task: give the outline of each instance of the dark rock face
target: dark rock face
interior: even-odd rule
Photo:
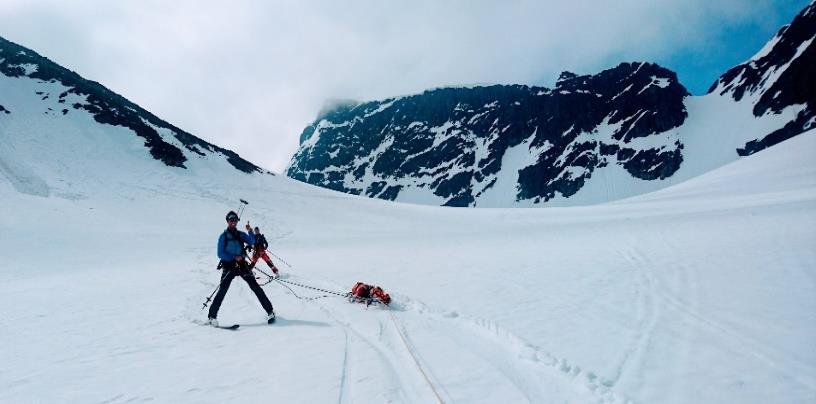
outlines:
[[[636,178],[655,180],[671,176],[682,163],[682,143],[669,133],[683,123],[687,115],[683,102],[688,93],[678,82],[675,73],[652,63],[625,63],[595,75],[580,76],[564,72],[553,89],[517,85],[468,88],[443,88],[408,97],[338,107],[327,111],[302,132],[300,149],[293,158],[287,173],[292,178],[344,192],[394,200],[408,187],[429,189],[449,206],[473,206],[478,197],[495,185],[508,149],[519,147],[533,159],[529,164],[518,168],[516,200],[546,201],[560,194],[567,197],[578,191],[596,168],[616,163]]]
[[[152,157],[172,167],[186,168],[184,163],[187,159],[181,149],[167,142],[160,136],[155,127],[169,129],[184,147],[190,151],[199,155],[204,155],[201,149],[224,155],[229,163],[239,170],[247,173],[264,171],[258,167],[241,158],[235,153],[204,141],[166,122],[96,82],[87,80],[29,49],[0,38],[0,73],[10,77],[25,76],[47,82],[58,82],[70,88],[59,95],[59,103],[65,103],[66,98],[70,93],[86,97],[87,103],[76,103],[61,110],[61,114],[66,115],[69,111],[68,107],[77,110],[82,109],[92,114],[95,120],[99,123],[126,127],[142,138]],[[49,94],[44,94],[42,100],[48,99]]]
[[[812,3],[795,17],[792,23],[781,28],[772,41],[773,45],[765,54],[760,57],[732,68],[713,84],[709,92],[717,91],[721,96],[730,93],[735,100],[739,101],[748,96],[756,97],[753,112],[755,116],[759,117],[769,113],[778,113],[790,106],[797,105],[805,106],[794,121],[760,139],[752,140],[736,151],[742,156],[749,155],[797,135],[813,127],[813,120],[816,115],[816,46],[814,39],[816,35],[816,3]]]
[[[659,181],[673,176],[684,161],[684,146],[678,129],[688,117],[683,101],[688,94],[673,72],[653,64],[628,62],[594,75],[581,76],[568,72],[562,74],[554,89],[518,85],[435,89],[418,95],[359,104],[347,103],[325,111],[301,134],[301,147],[291,161],[286,174],[295,179],[344,192],[385,199],[415,200],[435,196],[430,202],[453,206],[477,206],[484,200],[496,200],[490,189],[501,190],[501,195],[514,192],[515,202],[543,203],[557,197],[570,197],[582,189],[598,167],[617,166],[631,177],[646,181]],[[812,2],[753,59],[733,68],[720,77],[708,91],[747,105],[758,122],[776,122],[767,115],[788,113],[782,126],[741,146],[735,143],[735,157],[749,155],[816,127],[816,23],[816,2]],[[614,179],[600,187],[617,187]]]

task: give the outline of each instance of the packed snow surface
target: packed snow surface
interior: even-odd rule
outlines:
[[[63,140],[24,135],[4,139],[0,157],[0,257],[0,317],[4,328],[0,338],[0,403],[66,402],[113,403],[129,402],[468,403],[568,402],[705,403],[816,403],[816,137],[812,131],[756,154],[658,192],[603,205],[536,209],[455,209],[392,203],[330,192],[280,177],[238,173],[223,162],[192,162],[189,170],[169,169],[146,155],[136,139],[84,132],[96,149],[60,147],[64,154],[42,154]],[[227,210],[238,208],[239,197],[250,202],[241,219],[260,226],[270,244],[286,280],[344,293],[358,280],[382,285],[395,299],[389,310],[349,303],[326,293],[273,282],[264,288],[278,312],[278,323],[269,327],[258,302],[240,278],[234,281],[218,317],[222,324],[242,324],[236,332],[203,326],[202,304],[218,283],[215,249]]]

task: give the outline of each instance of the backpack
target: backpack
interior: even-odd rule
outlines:
[[[236,234],[232,234],[229,230],[224,230],[224,236],[225,234],[223,246],[224,251],[226,251],[229,241],[234,240],[236,240],[240,243],[242,254],[244,250],[244,241],[240,236],[240,232],[236,231]]]
[[[266,250],[268,247],[268,243],[264,235],[260,234],[260,235],[256,236],[256,239],[254,247],[255,249],[260,251],[262,250]]]
[[[388,305],[390,304],[391,300],[390,295],[386,293],[383,289],[378,286],[375,286],[371,292],[374,298],[379,299],[383,304]]]
[[[370,294],[371,286],[361,282],[357,282],[352,288],[352,293],[355,297],[362,298],[369,298]]]

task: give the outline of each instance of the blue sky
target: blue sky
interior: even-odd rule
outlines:
[[[810,1],[804,0],[778,0],[774,2],[775,12],[767,13],[765,18],[761,21],[742,21],[730,24],[724,24],[719,27],[719,32],[712,33],[713,40],[707,42],[703,46],[680,48],[674,53],[664,58],[658,58],[655,62],[677,72],[679,79],[693,95],[700,95],[706,93],[713,82],[722,74],[730,68],[745,61],[752,56],[784,25],[789,23]]]

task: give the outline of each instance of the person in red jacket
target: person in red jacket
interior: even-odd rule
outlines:
[[[255,241],[253,247],[253,253],[249,267],[250,269],[254,267],[258,260],[262,258],[270,268],[276,278],[279,277],[279,271],[271,260],[266,251],[268,247],[268,243],[264,235],[260,231],[259,227],[255,226],[254,231]],[[246,227],[247,231],[251,231],[251,227],[247,223]]]

